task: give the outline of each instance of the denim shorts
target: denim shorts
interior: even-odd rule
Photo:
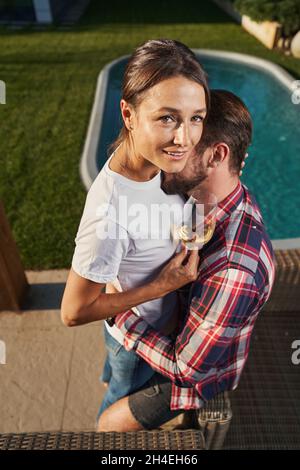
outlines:
[[[108,387],[98,412],[97,417],[97,421],[104,410],[120,399],[134,392],[146,383],[155,372],[149,365],[132,350],[128,351],[108,332],[106,327],[104,325],[104,333],[107,355],[102,374],[100,377],[100,381],[108,382]]]
[[[144,429],[148,430],[155,429],[166,422],[174,418],[185,411],[184,409],[176,410],[170,410],[172,383],[169,379],[156,372],[138,391],[129,395],[128,402],[130,410],[134,417]]]

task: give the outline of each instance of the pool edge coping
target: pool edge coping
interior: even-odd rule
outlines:
[[[88,191],[99,172],[97,168],[96,159],[99,137],[99,133],[93,131],[101,129],[109,72],[112,67],[121,61],[129,57],[129,55],[123,55],[105,65],[98,75],[92,110],[89,121],[87,133],[83,150],[80,161],[80,176],[85,188]],[[206,57],[220,57],[242,63],[249,64],[268,71],[274,76],[286,87],[291,91],[293,91],[292,85],[295,80],[289,73],[280,66],[268,60],[246,54],[210,49],[192,49],[194,52]],[[300,236],[299,238],[277,239],[271,241],[274,249],[282,250],[293,249],[300,249]],[[94,156],[91,159],[90,155]]]

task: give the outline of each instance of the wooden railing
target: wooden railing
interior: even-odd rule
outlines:
[[[26,277],[16,245],[7,219],[5,213],[3,205],[0,200],[0,311],[9,310],[20,311],[22,301],[26,293],[28,287],[28,283]]]

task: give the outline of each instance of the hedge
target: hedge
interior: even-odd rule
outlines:
[[[277,21],[283,25],[284,33],[287,37],[294,34],[300,29],[300,0],[233,0],[235,7],[240,13],[248,16],[252,19],[259,22],[267,20],[273,21]]]

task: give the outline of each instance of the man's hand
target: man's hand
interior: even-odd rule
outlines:
[[[171,292],[197,279],[198,275],[199,255],[197,250],[188,251],[184,245],[181,251],[173,257],[154,280],[149,283],[149,288],[153,289],[156,297],[162,297]]]

